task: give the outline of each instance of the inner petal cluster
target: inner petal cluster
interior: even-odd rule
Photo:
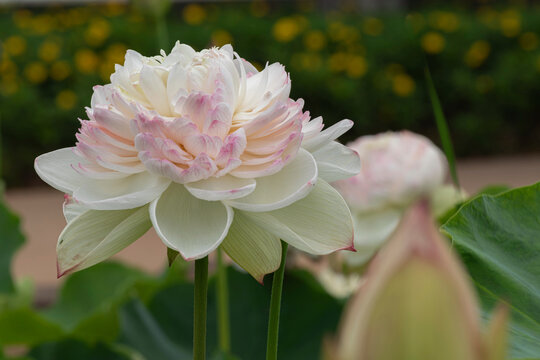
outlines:
[[[103,176],[121,176],[114,173],[126,175],[146,170],[168,178],[178,183],[188,183],[228,174],[243,178],[255,178],[276,173],[295,157],[302,141],[302,126],[309,121],[309,114],[302,111],[303,101],[290,99],[290,78],[281,64],[272,64],[259,72],[250,64],[236,55],[229,46],[196,52],[188,46],[177,44],[170,54],[147,58],[135,52],[128,52],[124,66],[118,66],[111,79],[112,83],[97,90],[99,99],[88,111],[90,121],[84,121],[79,133],[77,149],[89,161],[86,167]]]

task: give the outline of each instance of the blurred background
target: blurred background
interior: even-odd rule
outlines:
[[[458,168],[464,188],[471,193],[488,184],[503,183],[512,186],[531,184],[540,178],[540,3],[533,1],[432,1],[410,0],[216,1],[201,2],[153,0],[119,1],[47,0],[1,0],[0,8],[0,115],[2,138],[2,175],[7,186],[7,202],[21,215],[28,242],[15,261],[15,275],[30,275],[44,284],[57,284],[54,264],[56,239],[65,223],[61,213],[62,194],[44,186],[33,171],[33,160],[38,154],[74,144],[79,118],[84,118],[94,85],[107,83],[116,63],[122,63],[126,49],[134,49],[147,56],[156,55],[162,47],[168,53],[177,39],[197,49],[231,43],[239,54],[261,69],[267,62],[282,62],[290,72],[293,83],[291,97],[305,99],[307,109],[314,116],[322,115],[328,125],[347,117],[355,121],[355,127],[341,139],[346,142],[359,136],[383,131],[407,129],[423,134],[440,144],[423,72],[429,66],[447,118],[458,159]],[[123,259],[152,271],[159,271],[165,262],[165,248],[153,233],[120,254]]]

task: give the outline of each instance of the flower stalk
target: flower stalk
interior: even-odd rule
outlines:
[[[207,308],[207,294],[208,286],[207,288],[208,276],[208,256],[195,261],[195,276],[194,299],[194,317],[193,340],[193,360],[206,360],[206,330]]]
[[[277,360],[278,346],[279,325],[281,302],[283,283],[288,244],[281,240],[282,253],[280,266],[274,274],[271,296],[268,328],[267,347],[266,360]]]
[[[230,331],[229,308],[227,269],[223,261],[222,249],[218,248],[217,253],[217,280],[216,284],[217,300],[218,327],[219,347],[222,352],[226,354],[230,353]]]

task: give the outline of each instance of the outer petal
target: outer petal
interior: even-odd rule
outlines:
[[[357,253],[347,253],[345,256],[346,260],[350,265],[359,266],[368,261],[373,255],[386,241],[390,237],[397,227],[403,214],[403,210],[393,208],[389,208],[378,212],[368,212],[353,215],[355,234],[354,245]]]
[[[74,167],[84,160],[73,152],[74,148],[64,148],[41,155],[35,159],[34,167],[36,172],[42,180],[54,188],[63,192],[71,194],[76,189],[84,182],[85,178],[74,169]]]
[[[177,250],[186,260],[192,260],[202,258],[217,248],[227,234],[234,215],[232,209],[221,202],[213,202],[201,200],[192,196],[182,184],[172,183],[164,193],[150,205],[150,217],[157,233],[167,247]]]
[[[242,212],[258,225],[299,249],[312,254],[321,255],[344,249],[353,250],[353,221],[349,210],[345,202],[336,190],[323,180],[319,179],[315,187],[308,196],[287,207],[269,212],[260,213],[250,212]]]
[[[91,209],[102,210],[113,210],[130,209],[142,206],[157,198],[167,187],[171,182],[169,179],[151,174],[147,172],[135,174],[125,178],[106,180],[94,180],[77,189],[73,194],[77,201]]]
[[[344,179],[354,176],[360,172],[360,159],[357,152],[337,142],[333,141],[316,151],[312,154],[317,162],[319,173],[319,177],[328,182]]]
[[[89,210],[89,209],[75,200],[72,196],[65,194],[64,196],[63,211],[66,222],[69,223],[74,219],[83,213]]]
[[[257,281],[262,282],[264,275],[273,272],[279,268],[281,257],[281,244],[278,237],[260,228],[241,212],[236,212],[234,220],[227,236],[221,245],[230,257],[239,265],[253,276]]]
[[[246,179],[234,177],[235,176],[226,175],[218,178],[213,177],[208,179],[192,183],[185,184],[186,189],[194,196],[200,199],[210,201],[215,201],[240,198],[246,196],[254,191],[256,187],[256,181],[252,179]]]
[[[57,246],[58,276],[60,276],[89,267],[106,259],[123,249],[142,236],[151,226],[148,210],[148,205],[137,209],[114,211],[106,211],[88,210],[71,221],[62,232],[59,238]]]
[[[295,159],[276,174],[257,179],[257,186],[254,192],[245,197],[231,201],[227,201],[227,204],[239,209],[247,211],[256,212],[269,211],[282,208],[287,206],[298,200],[303,198],[309,194],[316,182],[318,172],[315,160],[310,153],[301,148]]]
[[[316,136],[307,139],[302,142],[302,147],[311,152],[316,151],[330,142],[336,139],[350,129],[354,124],[351,120],[345,119],[335,124],[321,132]]]

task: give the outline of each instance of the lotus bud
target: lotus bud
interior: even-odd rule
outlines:
[[[447,171],[447,163],[443,153],[426,137],[406,131],[381,133],[373,136],[364,136],[347,145],[359,154],[362,164],[360,171],[356,176],[332,183],[349,204],[355,223],[355,254],[346,254],[345,259],[349,265],[360,266],[369,260],[373,255],[389,238],[396,228],[407,207],[422,197],[427,196],[444,182]]]
[[[487,344],[481,332],[477,301],[466,273],[434,225],[426,200],[416,204],[409,210],[387,246],[381,250],[368,269],[366,282],[348,305],[341,324],[339,340],[334,345],[334,350],[327,351],[327,358],[334,360],[420,360],[427,359],[450,360],[494,360],[499,358],[490,358]],[[491,339],[504,337],[504,318],[497,320]],[[496,353],[504,353],[504,349],[496,349]]]

